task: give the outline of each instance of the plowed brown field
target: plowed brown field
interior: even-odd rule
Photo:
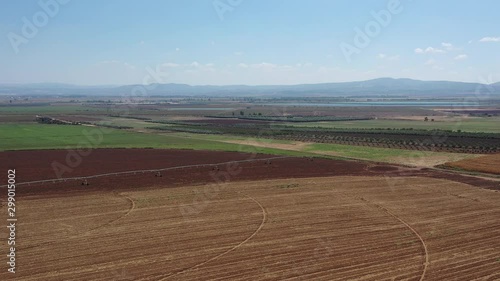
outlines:
[[[428,169],[410,168],[395,165],[315,158],[316,159],[290,157],[268,160],[277,157],[272,155],[209,151],[178,150],[128,149],[98,149],[81,158],[81,163],[73,167],[69,165],[75,161],[70,155],[74,152],[63,150],[22,151],[0,152],[0,171],[14,168],[18,170],[16,176],[17,182],[21,184],[17,190],[17,194],[24,195],[46,193],[54,193],[60,196],[62,191],[101,191],[105,190],[122,191],[139,188],[159,186],[170,187],[230,181],[293,178],[334,176],[382,176],[388,178],[406,176],[422,176],[447,179],[485,188],[500,190],[500,183],[475,177],[465,176]],[[59,163],[69,168],[63,175],[62,179],[58,179],[53,167],[53,163]],[[7,175],[4,171],[0,176],[0,188],[7,180]],[[81,178],[88,177],[89,186],[81,186]],[[154,171],[163,169],[162,178],[154,177]],[[26,183],[45,179],[46,183],[32,184]],[[70,162],[65,161],[69,158]]]
[[[487,173],[496,174],[500,175],[500,154],[491,155],[483,156],[471,159],[461,160],[459,161],[446,163],[445,166],[448,167],[457,168],[472,171]]]
[[[498,280],[500,276],[500,192],[476,187],[495,188],[499,183],[463,176],[455,176],[428,170],[415,170],[402,167],[320,159],[292,158],[269,160],[259,159],[248,162],[234,162],[249,156],[241,154],[227,164],[194,166],[164,171],[162,177],[155,177],[151,172],[90,178],[90,185],[82,187],[77,179],[18,186],[17,271],[14,280]],[[97,171],[103,172],[112,159],[97,164],[102,151],[87,159]],[[10,280],[14,276],[6,272],[6,262],[1,262],[0,280]],[[16,165],[19,175],[33,167],[27,162]],[[23,181],[40,179],[37,173],[27,173]],[[226,181],[216,181],[220,176],[224,172],[230,173]],[[111,171],[128,171],[129,167],[120,167]],[[122,150],[134,154],[141,150]],[[451,181],[445,177],[470,184]],[[90,167],[82,175],[92,172]]]

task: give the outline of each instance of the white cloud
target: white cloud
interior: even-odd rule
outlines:
[[[179,65],[179,64],[168,62],[170,63],[166,63],[162,64],[162,66],[167,67],[172,67],[170,68],[178,67]]]
[[[146,43],[144,41],[140,41],[139,43],[140,45],[144,45]]]
[[[244,63],[240,63],[236,65],[239,68],[245,69],[249,69],[251,71],[260,71],[258,70],[272,71],[277,73],[281,71],[284,71],[297,70],[303,66],[305,66],[304,65],[300,63],[292,65],[283,64],[283,65],[265,62],[260,63],[250,64]]]
[[[469,57],[465,54],[461,54],[457,56],[453,59],[456,60],[464,60],[468,58]]]
[[[431,47],[427,47],[429,48],[426,48],[425,52],[428,53],[445,53],[445,51],[444,50]]]
[[[483,37],[483,38],[478,41],[480,42],[500,42],[500,37]]]
[[[123,65],[127,68],[131,69],[135,69],[135,66],[130,64],[126,62],[124,62]]]
[[[423,64],[426,65],[433,65],[437,62],[433,59],[431,59],[427,61]]]
[[[213,63],[208,63],[206,64],[201,66],[201,70],[204,71],[214,72],[216,71],[215,64]]]
[[[112,64],[121,63],[120,61],[116,60],[105,60],[98,63],[103,64]]]
[[[181,68],[177,71],[184,71],[184,73],[191,73],[191,74],[195,73],[199,73],[214,72],[217,70],[214,63],[200,63],[196,61],[191,62],[193,63],[179,65]]]
[[[175,50],[178,51],[180,51],[180,48],[176,48]]]
[[[389,56],[389,55],[382,53],[377,55],[377,58],[382,59],[388,60],[390,61],[394,61],[399,60],[400,56],[398,55]]]
[[[442,45],[442,46],[446,48],[451,48],[454,46],[450,43],[444,42],[440,44]]]
[[[441,49],[431,47],[427,47],[425,50],[420,48],[417,48],[413,51],[418,54],[430,53],[435,54],[441,53],[445,53],[447,52]]]
[[[441,46],[447,50],[450,51],[457,50],[459,49],[452,44],[453,43],[444,42],[440,44],[442,45]]]
[[[100,64],[107,65],[118,66],[122,66],[128,69],[133,69],[137,68],[133,65],[126,62],[122,62],[118,60],[105,60],[98,63]]]
[[[263,62],[261,62],[263,63],[253,64],[250,66],[254,68],[265,69],[271,69],[276,67],[276,65],[271,63]]]

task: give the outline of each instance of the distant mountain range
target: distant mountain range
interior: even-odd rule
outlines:
[[[193,86],[185,84],[167,84],[135,85],[116,86],[112,85],[106,86],[80,86],[68,84],[54,83],[20,84],[0,84],[0,95],[6,95],[123,95],[141,95],[145,94],[149,96],[265,96],[376,96],[385,95],[412,96],[465,96],[480,92],[482,94],[500,95],[500,82],[488,85],[484,84],[446,81],[424,81],[409,79],[380,78],[366,81],[331,83],[288,85],[272,85],[252,86],[240,85],[218,86]]]

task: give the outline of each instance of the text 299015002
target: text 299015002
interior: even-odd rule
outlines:
[[[8,248],[8,255],[7,253],[8,260],[7,262],[9,266],[8,271],[12,273],[16,273],[16,224],[17,220],[16,215],[16,202],[15,198],[16,184],[16,169],[8,169],[8,177],[7,200],[7,211],[8,215],[7,219],[8,239],[7,243],[9,247]]]

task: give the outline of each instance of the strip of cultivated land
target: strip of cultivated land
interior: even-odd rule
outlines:
[[[322,155],[328,157],[341,157],[429,167],[440,164],[478,156],[477,154],[457,153],[426,151],[416,151],[401,149],[326,143],[322,144],[288,140],[269,139],[264,137],[246,136],[200,134],[181,132],[166,132],[146,129],[122,130],[98,127],[63,125],[25,124],[0,124],[0,150],[66,149],[87,148],[161,148],[230,151],[265,153],[274,155],[307,156]],[[110,123],[116,126],[133,125],[128,123]],[[140,120],[125,119],[140,122],[145,122]]]
[[[500,154],[495,154],[493,155],[489,155],[467,160],[461,160],[459,161],[446,163],[443,167],[448,168],[477,172],[488,173],[493,174],[500,175]]]
[[[137,188],[126,190],[82,190],[60,189],[49,194],[42,193],[18,196],[19,211],[19,269],[15,280],[167,280],[346,280],[494,280],[498,278],[500,249],[499,193],[448,180],[417,177],[378,177],[338,176],[334,177],[232,182],[220,184],[175,187]],[[0,278],[7,278],[6,271],[3,264]]]
[[[369,129],[384,128],[403,129],[407,128],[431,130],[433,129],[448,130],[459,130],[467,132],[481,132],[500,133],[500,128],[498,124],[500,121],[500,117],[440,117],[428,116],[428,121],[424,121],[426,116],[417,116],[418,120],[414,117],[409,117],[398,119],[385,119],[367,120],[351,121],[323,122],[297,123],[295,124],[291,123],[286,125],[301,127],[343,128],[346,129]],[[430,120],[435,119],[435,121]]]
[[[394,129],[390,128],[364,128],[360,129],[350,128],[293,127],[275,123],[256,121],[252,124],[248,124],[248,120],[235,120],[231,123],[219,121],[229,121],[222,119],[217,120],[203,120],[175,122],[169,121],[150,121],[153,125],[149,129],[167,132],[183,132],[210,135],[234,135],[239,136],[268,138],[281,140],[320,143],[329,143],[347,145],[370,147],[392,148],[422,151],[486,154],[500,151],[500,134],[479,132],[472,133],[468,132],[446,130],[418,130],[411,128]]]
[[[96,149],[83,156],[75,150],[8,151],[0,153],[0,169],[5,170],[15,168],[19,170],[16,177],[21,188],[17,190],[17,195],[22,195],[58,192],[64,188],[72,191],[83,190],[119,190],[123,191],[146,186],[156,186],[169,187],[230,181],[313,177],[324,176],[382,176],[387,177],[410,176],[422,176],[453,180],[475,186],[497,190],[500,188],[497,181],[424,168],[416,168],[387,164],[305,157],[277,157],[273,155],[212,151],[135,149]],[[6,174],[0,174],[0,182],[7,182]],[[89,186],[80,185],[87,177]],[[157,171],[164,171],[162,177],[156,177]],[[0,184],[0,188],[6,187]]]
[[[237,144],[232,144],[214,140],[195,138],[188,135],[172,134],[156,134],[92,126],[57,125],[53,125],[29,123],[21,124],[0,124],[0,151],[13,150],[69,149],[126,148],[150,148],[208,150],[223,151],[229,151],[265,153],[279,155],[287,155],[300,156],[311,155],[306,152],[289,151],[277,149]]]

